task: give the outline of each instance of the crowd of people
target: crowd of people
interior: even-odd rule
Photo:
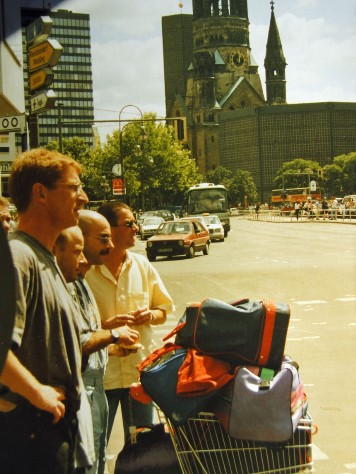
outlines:
[[[0,198],[0,213],[2,225],[7,235],[14,265],[16,306],[12,345],[8,352],[0,378],[0,467],[4,474],[29,474],[104,473],[107,442],[113,426],[117,410],[121,408],[124,435],[127,440],[137,426],[149,425],[153,420],[153,406],[141,404],[131,399],[129,389],[132,383],[137,381],[136,365],[156,348],[155,326],[163,324],[174,308],[172,299],[158,273],[146,258],[129,250],[134,246],[138,227],[131,209],[126,204],[118,202],[104,204],[96,211],[85,209],[88,200],[80,180],[81,166],[73,159],[60,153],[43,149],[34,149],[20,155],[13,164],[9,185],[10,196],[18,214],[16,229],[9,233],[11,218],[9,203],[5,198]]]

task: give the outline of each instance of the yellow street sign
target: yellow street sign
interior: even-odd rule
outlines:
[[[33,46],[28,49],[28,69],[30,73],[46,66],[51,67],[55,66],[58,62],[63,50],[63,48],[57,40],[53,39],[48,39],[42,43]]]
[[[49,68],[43,68],[29,75],[29,88],[31,92],[35,91],[41,88],[46,88],[50,86],[52,84],[54,76],[53,71]]]

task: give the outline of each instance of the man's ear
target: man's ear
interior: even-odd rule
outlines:
[[[46,188],[42,183],[35,183],[33,186],[33,193],[36,198],[40,199],[44,199],[46,196],[47,189]]]

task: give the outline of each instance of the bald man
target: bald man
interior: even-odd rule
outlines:
[[[103,387],[103,379],[108,357],[108,347],[110,355],[123,356],[127,355],[131,352],[122,348],[118,344],[132,344],[138,339],[138,332],[126,326],[121,328],[107,330],[101,329],[100,315],[94,298],[84,278],[86,273],[92,264],[100,265],[104,256],[108,254],[113,247],[111,240],[110,226],[104,217],[93,211],[82,210],[79,214],[79,226],[63,230],[57,239],[55,251],[58,264],[67,281],[72,283],[73,296],[79,303],[81,310],[82,375],[85,388],[90,403],[93,425],[95,460],[91,468],[87,468],[85,472],[89,474],[103,474],[105,469],[105,458],[107,439],[107,426],[108,408],[106,396]]]

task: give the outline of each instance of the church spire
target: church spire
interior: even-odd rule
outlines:
[[[282,45],[274,12],[275,1],[271,0],[271,16],[264,64],[266,73],[266,85],[267,101],[269,104],[280,103],[286,103],[286,85],[285,70],[287,64],[284,55]]]

